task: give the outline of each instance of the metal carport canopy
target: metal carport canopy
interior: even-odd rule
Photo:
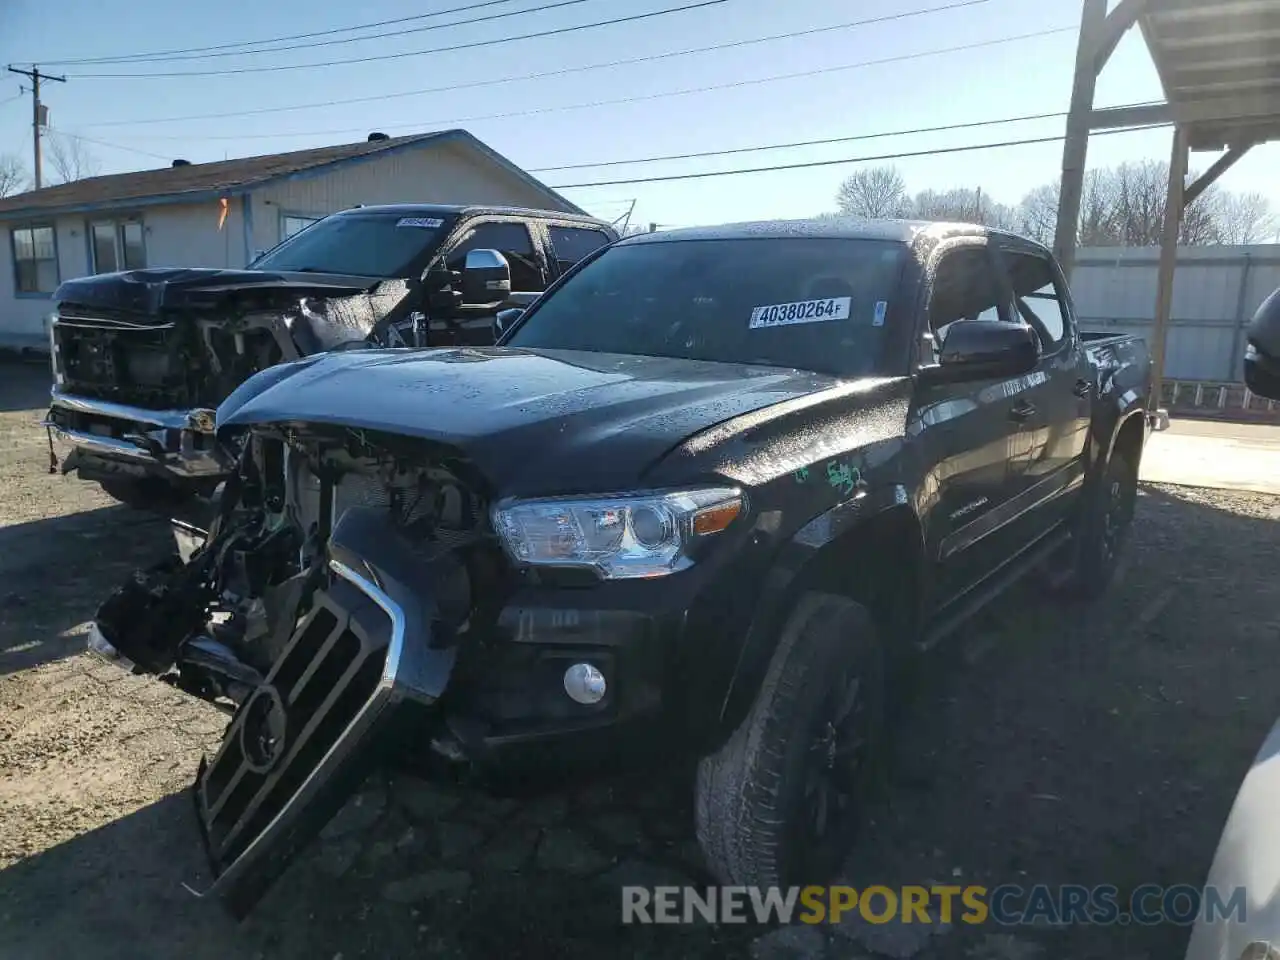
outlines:
[[[1055,249],[1069,276],[1073,266],[1089,136],[1095,130],[1170,124],[1174,127],[1167,210],[1176,214],[1165,218],[1154,329],[1151,346],[1154,364],[1153,405],[1160,402],[1166,339],[1182,214],[1189,205],[1255,145],[1280,139],[1280,0],[1120,0],[1108,14],[1108,0],[1084,0],[1076,69],[1064,149],[1062,186]],[[1165,103],[1097,110],[1093,109],[1097,77],[1128,30],[1139,28],[1163,86]],[[1226,151],[1194,184],[1186,184],[1190,151]]]

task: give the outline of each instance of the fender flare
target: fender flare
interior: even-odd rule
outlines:
[[[1095,407],[1089,435],[1089,450],[1086,462],[1086,489],[1093,489],[1099,477],[1105,474],[1121,432],[1130,421],[1146,415],[1143,395],[1133,389],[1123,394],[1111,398]]]
[[[904,484],[895,484],[871,489],[814,517],[780,545],[773,562],[762,580],[749,627],[739,648],[738,657],[720,703],[714,707],[716,746],[735,729],[751,706],[771,660],[780,628],[794,594],[795,584],[822,549],[855,533],[870,521],[892,510],[909,510],[916,516],[912,499]],[[923,543],[919,555],[924,556]]]
[[[1131,421],[1145,417],[1145,408],[1136,400],[1130,403],[1122,405],[1121,410],[1111,434],[1107,449],[1105,462],[1109,463],[1120,435]],[[1145,433],[1145,424],[1142,429]],[[1145,446],[1145,434],[1143,445]]]

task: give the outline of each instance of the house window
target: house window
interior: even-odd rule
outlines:
[[[138,220],[124,221],[94,221],[89,226],[90,247],[93,272],[98,274],[146,268],[146,261],[143,226]]]
[[[15,270],[16,292],[20,294],[52,294],[58,285],[59,277],[54,230],[53,226],[33,226],[11,230],[11,239]]]
[[[321,219],[320,217],[310,217],[287,214],[281,214],[281,241],[285,240]]]

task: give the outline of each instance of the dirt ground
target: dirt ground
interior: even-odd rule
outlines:
[[[930,937],[916,928],[855,925],[764,933],[756,927],[621,927],[620,885],[706,883],[691,834],[688,793],[679,777],[623,779],[525,804],[475,798],[403,777],[376,779],[351,803],[245,923],[238,925],[187,890],[208,883],[188,793],[200,751],[218,740],[223,716],[154,682],[132,677],[82,654],[84,626],[99,600],[134,567],[169,547],[165,525],[114,505],[87,483],[51,475],[41,417],[46,381],[41,367],[0,364],[0,958],[259,958],[448,957],[820,958],[919,957],[925,960],[1008,960],[1181,957],[1188,931],[1178,926],[1008,930],[960,925]],[[893,760],[846,873],[851,883],[1114,884],[1123,893],[1142,883],[1201,885],[1236,788],[1280,707],[1275,650],[1280,628],[1280,583],[1273,566],[1280,540],[1280,499],[1256,494],[1145,485],[1122,579],[1102,604],[1067,609],[1024,588],[924,664],[901,711]]]

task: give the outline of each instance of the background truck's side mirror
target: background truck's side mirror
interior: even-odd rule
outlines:
[[[940,382],[1015,376],[1030,372],[1039,361],[1039,342],[1035,331],[1027,325],[999,321],[971,320],[955,322],[948,329],[940,352],[938,365],[927,369],[928,378]]]
[[[511,293],[511,276],[509,263],[499,251],[490,249],[477,249],[467,252],[462,276],[462,300],[464,306],[494,308],[507,301]]]
[[[1247,387],[1252,393],[1270,400],[1280,400],[1280,290],[1277,290],[1263,303],[1254,317],[1246,333],[1247,349],[1244,364],[1244,374]]]
[[[510,308],[498,312],[494,317],[493,330],[495,342],[501,338],[519,319],[524,312],[524,308]]]

